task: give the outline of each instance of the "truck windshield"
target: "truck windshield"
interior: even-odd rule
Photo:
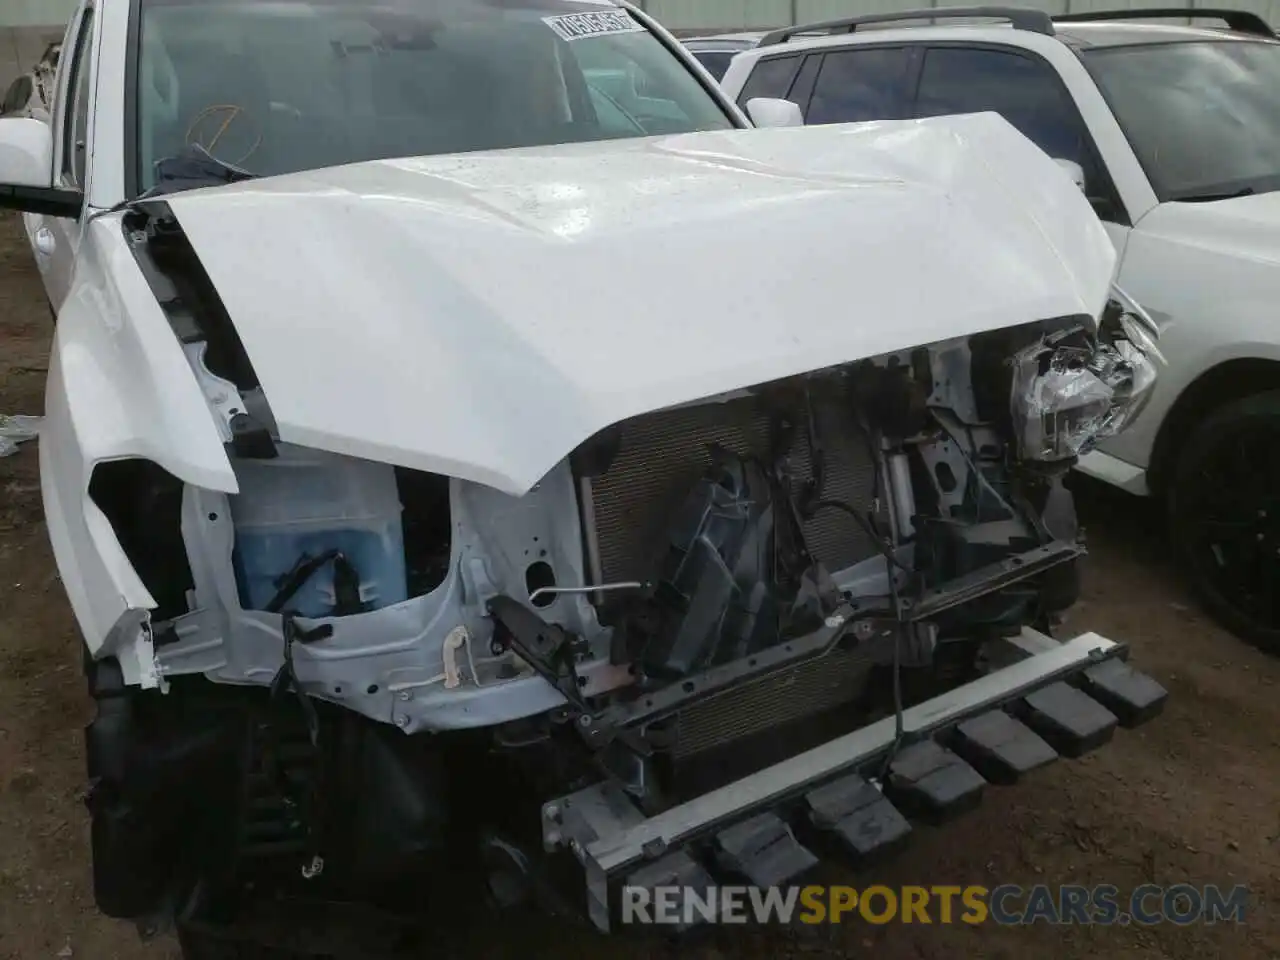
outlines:
[[[1161,200],[1205,201],[1280,189],[1280,42],[1222,40],[1164,43],[1140,46],[1099,47],[1083,51],[1084,58]]]
[[[220,162],[262,176],[368,160],[729,128],[735,122],[676,56],[624,9],[600,0],[140,0],[136,78],[137,182],[139,193],[155,185],[157,163],[200,148]]]

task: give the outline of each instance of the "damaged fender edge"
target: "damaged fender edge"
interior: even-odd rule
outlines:
[[[150,610],[156,603],[131,566],[106,518],[90,499],[86,490],[83,501],[85,532],[92,543],[92,551],[76,550],[59,498],[45,494],[46,525],[54,554],[64,572],[62,579],[91,657],[96,660],[113,655],[118,660],[125,683],[147,690],[164,686],[152,642]],[[89,590],[83,588],[87,577],[79,559],[86,556],[99,560],[104,574],[118,591],[110,596],[103,594],[91,596]],[[90,635],[87,626],[114,614],[115,618],[102,634]],[[43,468],[46,446],[41,443],[42,474],[47,475]],[[67,577],[67,570],[80,572],[81,576]]]
[[[107,517],[89,497],[89,484],[97,465],[127,459],[147,459],[187,484],[234,494],[239,488],[205,399],[178,342],[153,295],[137,271],[111,270],[102,260],[130,256],[118,229],[96,220],[87,229],[101,232],[100,243],[86,246],[101,251],[82,260],[75,285],[60,311],[50,358],[43,428],[38,446],[43,504],[51,546],[76,619],[91,658],[118,655],[128,684],[160,685],[151,645],[149,619],[154,600],[129,561]]]
[[[168,685],[164,678],[156,655],[152,636],[150,611],[131,607],[124,611],[108,633],[98,653],[98,659],[107,656],[113,656],[119,664],[124,682],[128,685],[136,685],[141,689],[159,689],[167,693]]]

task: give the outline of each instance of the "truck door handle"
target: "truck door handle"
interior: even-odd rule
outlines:
[[[50,256],[56,251],[56,238],[50,229],[46,227],[39,227],[35,234],[35,247],[38,253],[44,256]]]

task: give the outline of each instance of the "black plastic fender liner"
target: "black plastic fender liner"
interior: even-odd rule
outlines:
[[[84,801],[91,814],[91,837],[95,899],[100,910],[110,917],[129,919],[142,916],[154,909],[164,894],[164,875],[153,867],[155,852],[143,838],[146,829],[134,807],[124,798],[122,786],[127,779],[130,745],[134,735],[134,712],[117,661],[113,659],[85,664],[91,693],[96,701],[96,715],[85,728],[86,763],[90,786]]]
[[[346,856],[337,865],[346,867],[354,882],[373,887],[394,882],[410,874],[422,860],[442,856],[449,841],[446,795],[447,776],[442,755],[387,724],[354,721],[346,725],[353,754],[341,768],[351,781],[344,785],[348,803],[348,828],[342,830]]]
[[[239,779],[238,731],[225,715],[211,715],[203,728],[168,731],[149,708],[162,694],[125,687],[118,662],[109,658],[85,664],[89,687],[97,713],[84,732],[89,789],[84,800],[90,812],[95,901],[102,912],[113,918],[135,920],[153,917],[171,907],[196,877],[187,874],[199,863],[217,864],[219,851],[231,850],[230,817],[222,822],[216,814],[235,810]]]

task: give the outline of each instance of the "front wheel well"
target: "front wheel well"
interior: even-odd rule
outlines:
[[[181,530],[181,513],[184,484],[158,464],[146,459],[126,459],[101,463],[94,468],[88,488],[89,496],[108,519],[127,558],[157,604],[153,613],[157,619],[169,619],[187,612],[187,593],[194,585]]]
[[[1148,486],[1154,495],[1163,496],[1173,472],[1178,455],[1196,422],[1225,405],[1252,395],[1280,388],[1280,361],[1257,358],[1244,358],[1224,362],[1204,372],[1181,393],[1159,427],[1147,471]]]

